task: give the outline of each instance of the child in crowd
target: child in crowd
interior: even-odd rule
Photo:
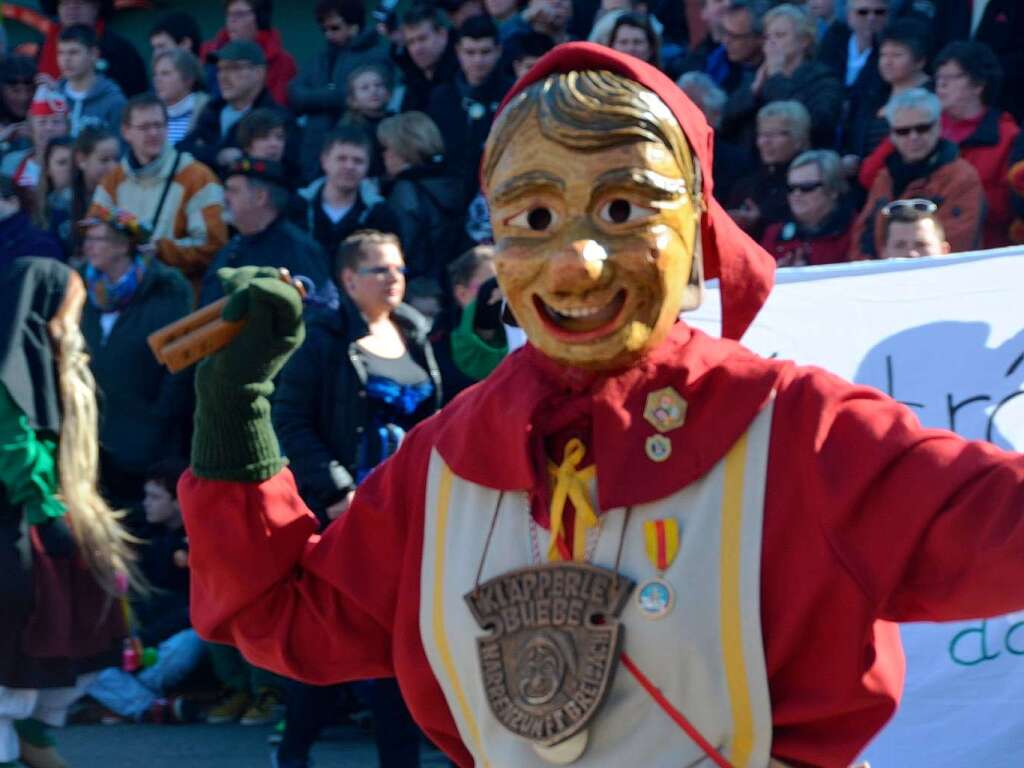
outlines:
[[[88,127],[83,129],[73,144],[73,163],[69,209],[69,219],[55,223],[63,245],[73,266],[79,266],[82,258],[79,228],[71,225],[83,219],[89,207],[95,190],[104,176],[118,164],[120,153],[120,143],[116,135],[104,127]]]
[[[393,113],[389,108],[393,92],[390,72],[383,66],[374,62],[356,67],[349,75],[346,82],[347,96],[347,112],[340,123],[360,125],[373,140],[370,168],[368,174],[368,178],[378,178],[384,173],[382,148],[376,138],[377,127],[381,121]]]
[[[73,140],[69,137],[57,137],[48,143],[44,152],[41,179],[36,191],[35,220],[38,227],[47,230],[64,244],[67,240],[72,193],[71,193],[73,169]]]
[[[188,546],[176,492],[177,482],[187,465],[182,460],[166,460],[156,464],[147,472],[143,505],[145,514],[144,543],[140,552],[141,568],[151,587],[149,595],[135,597],[131,604],[131,631],[143,648],[141,671],[114,667],[103,670],[85,691],[118,717],[138,721],[186,721],[194,718],[185,700],[178,698],[165,699],[165,695],[193,671],[203,659],[205,644],[191,627],[189,619],[189,589]]]

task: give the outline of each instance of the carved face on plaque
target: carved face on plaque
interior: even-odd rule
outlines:
[[[532,343],[547,356],[566,364],[591,369],[610,369],[627,366],[664,339],[681,310],[696,307],[700,296],[700,254],[695,252],[699,241],[700,191],[693,155],[675,117],[655,94],[631,80],[602,70],[551,75],[514,98],[500,115],[489,137],[484,162],[484,183],[491,209],[498,279],[512,311]]]
[[[476,587],[465,599],[478,624],[489,633],[478,639],[478,651],[487,699],[494,716],[513,733],[545,747],[561,744],[585,728],[600,707],[612,683],[623,631],[618,618],[634,585],[627,577],[592,565],[572,562],[536,566],[504,574]]]

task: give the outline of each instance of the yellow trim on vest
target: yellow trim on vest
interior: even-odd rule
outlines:
[[[464,720],[485,768],[490,766],[483,754],[481,738],[475,719],[466,699],[454,665],[444,626],[444,610],[443,612],[445,545],[453,474],[448,466],[442,462],[441,475],[438,496],[437,524],[434,559],[433,610],[434,641]]]
[[[741,609],[741,546],[744,481],[748,440],[746,433],[730,450],[725,459],[721,536],[721,598],[720,612],[722,631],[723,660],[732,712],[733,735],[729,745],[729,762],[735,766],[747,766],[752,753],[754,742],[754,725],[743,650],[743,631]]]

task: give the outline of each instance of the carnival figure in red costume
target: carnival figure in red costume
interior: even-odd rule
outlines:
[[[247,271],[226,275],[229,318],[249,315],[241,335],[200,367],[193,467],[179,487],[192,547],[194,623],[212,641],[236,644],[256,664],[316,684],[395,675],[417,723],[461,766],[725,766],[846,766],[895,712],[905,671],[896,622],[990,616],[1024,608],[1024,458],[921,426],[908,410],[872,389],[852,386],[822,371],[758,357],[736,343],[771,290],[771,259],[730,221],[711,191],[712,136],[703,116],[667,78],[645,63],[597,45],[574,43],[556,47],[513,88],[493,127],[481,169],[496,236],[498,281],[530,342],[438,415],[410,432],[396,455],[363,481],[349,510],[320,538],[280,454],[268,419],[270,381],[303,336],[299,297],[275,276]],[[704,274],[721,280],[725,340],[708,337],[676,318],[699,303]]]

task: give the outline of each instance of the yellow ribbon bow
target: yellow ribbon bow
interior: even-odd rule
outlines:
[[[549,464],[549,472],[554,482],[550,513],[550,540],[548,554],[549,562],[563,559],[557,543],[564,533],[564,516],[566,501],[571,501],[575,511],[575,520],[572,553],[573,560],[582,561],[585,557],[587,532],[599,523],[590,500],[589,485],[596,476],[596,467],[592,465],[582,470],[576,469],[586,453],[583,443],[577,438],[573,438],[566,444],[561,465]]]

